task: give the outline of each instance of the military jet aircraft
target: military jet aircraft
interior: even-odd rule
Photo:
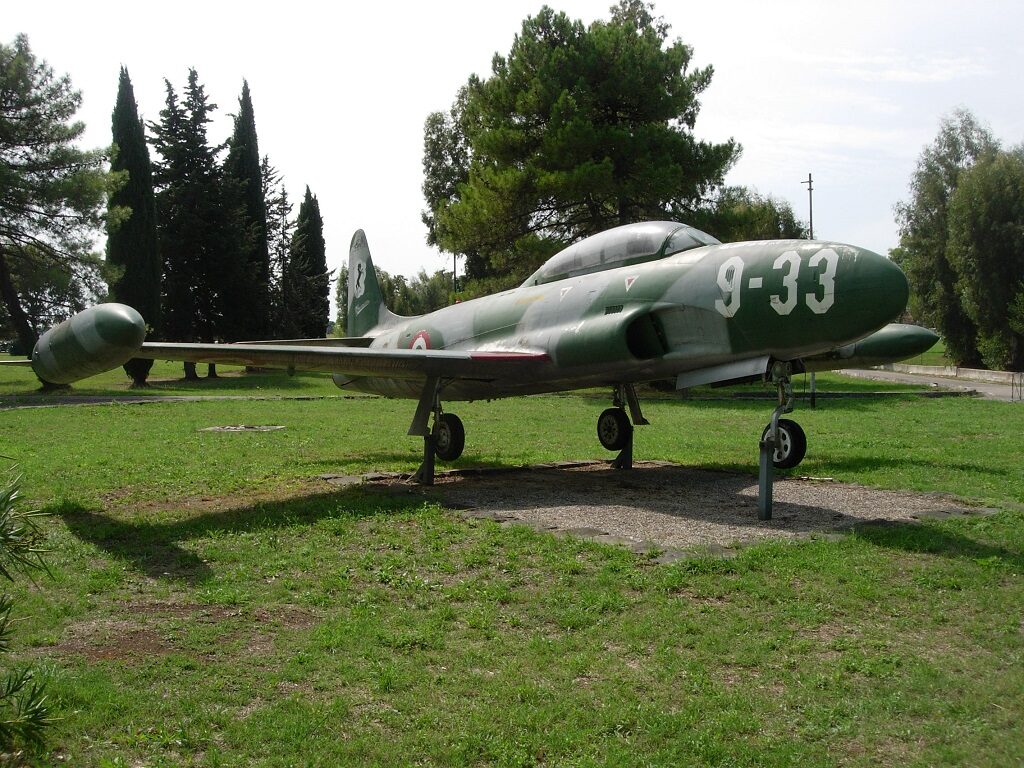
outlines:
[[[807,439],[797,422],[779,417],[793,408],[791,375],[802,370],[821,370],[902,359],[928,349],[938,337],[923,328],[888,324],[903,312],[908,298],[908,283],[899,268],[879,254],[841,243],[799,240],[722,243],[705,233],[681,223],[655,221],[622,226],[585,238],[553,256],[519,287],[415,317],[399,317],[389,310],[380,289],[364,233],[357,230],[349,246],[348,338],[214,344],[144,342],[145,322],[130,306],[104,303],[80,313],[41,336],[30,361],[41,380],[65,384],[115,367],[133,357],[327,371],[339,387],[418,401],[408,433],[424,437],[424,462],[415,478],[429,484],[433,479],[435,457],[451,462],[463,454],[465,427],[442,403],[599,387],[611,389],[611,406],[598,417],[597,436],[606,449],[620,452],[614,466],[628,468],[632,460],[633,425],[646,425],[635,389],[637,383],[673,379],[678,388],[762,379],[777,386],[780,400],[762,437],[774,441],[773,463],[779,467],[794,467],[804,456]]]

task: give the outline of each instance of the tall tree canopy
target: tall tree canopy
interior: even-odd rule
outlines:
[[[796,218],[790,203],[770,195],[764,195],[745,187],[732,186],[722,188],[709,205],[692,212],[686,220],[690,224],[711,234],[723,242],[735,242],[749,240],[780,239],[805,239],[809,233],[808,228]]]
[[[608,19],[587,26],[545,6],[537,15],[526,19],[507,56],[495,55],[489,79],[469,78],[448,114],[434,113],[426,119],[423,188],[428,208],[424,213],[430,240],[445,250],[466,256],[466,274],[473,279],[502,274],[501,282],[514,282],[568,243],[612,226],[644,219],[686,216],[716,188],[740,151],[733,140],[718,145],[696,140],[693,130],[700,106],[698,98],[711,82],[712,67],[691,69],[692,48],[677,40],[669,41],[669,26],[651,15],[652,8],[641,0],[621,0]]]
[[[936,139],[922,151],[910,183],[910,200],[896,205],[896,214],[900,229],[900,246],[892,255],[907,275],[911,288],[910,308],[916,319],[939,330],[944,337],[948,355],[958,364],[977,365],[982,362],[977,346],[977,328],[963,308],[957,286],[958,274],[947,255],[949,236],[949,206],[962,174],[983,155],[998,150],[998,144],[988,129],[981,126],[970,112],[958,110],[942,121]]]
[[[110,195],[108,206],[122,208],[127,212],[126,218],[108,223],[107,261],[119,271],[110,284],[110,298],[136,308],[152,331],[160,326],[161,264],[157,243],[155,203],[151,164],[143,126],[139,118],[132,84],[127,69],[121,67],[117,98],[112,117],[112,132],[113,144],[111,169],[126,174],[125,184]],[[153,362],[145,359],[132,359],[123,367],[136,385],[143,385]]]
[[[300,337],[316,338],[325,336],[329,320],[329,306],[330,274],[327,270],[323,223],[317,199],[306,186],[304,199],[300,205],[289,254],[288,269],[284,279],[286,285],[290,287],[289,299],[290,303],[285,309],[295,323]]]
[[[286,308],[295,303],[291,297],[295,287],[286,283],[285,278],[293,279],[294,275],[289,266],[291,243],[296,223],[292,216],[292,206],[280,174],[270,163],[265,155],[260,165],[267,222],[268,255],[270,260],[269,279],[270,323],[269,336],[275,338],[294,338],[299,336],[298,327]]]
[[[1024,146],[1008,152],[992,152],[982,155],[973,166],[962,173],[949,204],[949,239],[946,256],[958,276],[956,287],[962,301],[964,312],[977,328],[977,345],[984,363],[991,368],[1024,370],[1024,331],[1019,314],[1024,305]]]
[[[154,179],[157,185],[158,232],[163,260],[164,292],[162,310],[165,337],[177,341],[213,341],[238,339],[240,331],[238,315],[226,311],[237,303],[229,298],[244,290],[245,280],[240,261],[241,248],[245,235],[237,194],[231,191],[217,160],[219,148],[209,144],[206,128],[217,105],[210,103],[194,68],[190,73],[182,102],[171,85],[166,81],[166,103],[159,123],[150,125],[160,160],[155,166]],[[192,370],[186,365],[186,376]]]
[[[103,212],[108,194],[119,178],[103,172],[101,150],[85,151],[73,146],[84,132],[84,124],[73,119],[82,99],[67,75],[59,76],[31,51],[27,37],[19,35],[11,46],[0,43],[0,290],[7,323],[16,334],[23,351],[31,350],[41,325],[56,321],[94,301],[96,290],[102,290],[98,274],[99,260],[92,252],[94,235],[103,223]],[[26,309],[27,304],[36,306],[34,318]]]
[[[245,237],[241,245],[241,262],[244,285],[227,295],[235,300],[227,311],[237,316],[239,336],[254,339],[267,338],[271,328],[270,269],[267,223],[267,211],[253,107],[248,83],[244,81],[239,103],[239,113],[235,116],[233,133],[228,143],[228,152],[224,165],[225,176],[235,182],[234,186],[240,196]]]

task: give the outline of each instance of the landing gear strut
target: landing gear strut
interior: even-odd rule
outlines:
[[[803,429],[794,421],[780,418],[782,414],[792,412],[794,399],[791,381],[792,368],[789,362],[775,362],[769,376],[778,389],[778,404],[774,410],[771,419],[762,434],[760,442],[758,517],[763,520],[771,519],[772,511],[773,472],[774,468],[785,469],[797,466],[806,454],[807,440]]]
[[[603,447],[610,451],[620,451],[612,463],[614,469],[632,469],[633,425],[645,425],[650,424],[643,416],[632,384],[618,384],[613,391],[613,407],[602,412],[597,421],[597,435]],[[633,422],[626,413],[627,405]]]
[[[440,392],[443,386],[439,377],[429,377],[425,383],[408,434],[422,436],[424,445],[422,463],[411,479],[418,484],[433,485],[434,479],[436,458],[449,462],[457,460],[462,454],[465,443],[465,431],[461,420],[454,414],[441,412]],[[428,430],[427,423],[432,413],[433,417],[432,427]]]

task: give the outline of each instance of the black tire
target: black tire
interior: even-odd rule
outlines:
[[[623,408],[612,408],[605,409],[599,417],[597,424],[597,433],[599,440],[604,448],[610,451],[619,451],[625,448],[631,436],[633,428]]]
[[[449,413],[442,413],[436,421],[434,430],[435,448],[436,456],[442,460],[448,462],[456,461],[462,454],[465,444],[465,431],[462,422],[456,415]]]
[[[807,440],[805,432],[798,423],[788,419],[780,419],[778,423],[780,446],[774,451],[772,459],[773,466],[779,469],[789,469],[797,466],[805,456],[807,447]],[[762,441],[766,440],[770,429],[770,423],[764,430],[761,437]]]

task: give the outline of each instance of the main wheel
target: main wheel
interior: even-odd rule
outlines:
[[[597,435],[603,447],[610,451],[619,451],[626,447],[631,436],[633,427],[623,409],[613,407],[605,410],[599,417],[597,424]]]
[[[465,442],[465,431],[462,422],[456,415],[449,413],[441,413],[435,423],[434,433],[435,443],[435,450],[437,457],[444,461],[449,462],[457,460],[463,453]]]
[[[807,447],[807,440],[805,432],[798,423],[788,419],[780,419],[778,423],[779,443],[773,454],[772,462],[775,467],[781,469],[788,469],[797,466],[805,456]],[[762,434],[762,441],[766,440],[772,425],[768,424]]]

